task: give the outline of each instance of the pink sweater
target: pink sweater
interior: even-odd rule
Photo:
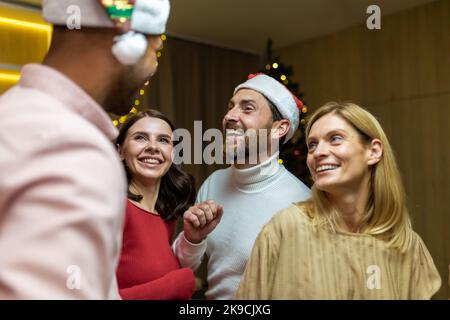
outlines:
[[[53,69],[42,65],[28,65],[23,68],[20,83],[0,97],[0,299],[100,299],[119,298],[115,275],[120,249],[126,192],[125,174],[112,142],[118,132],[102,108],[78,86],[64,75]]]

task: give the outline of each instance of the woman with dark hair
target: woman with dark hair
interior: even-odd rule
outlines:
[[[222,208],[209,201],[193,206],[195,199],[194,178],[172,162],[174,126],[167,117],[154,109],[140,112],[128,120],[121,129],[117,141],[118,150],[126,171],[128,182],[128,197],[124,230],[122,251],[117,271],[117,277],[120,293],[123,299],[189,299],[195,291],[193,270],[181,267],[170,246],[176,228],[176,219],[184,213],[184,226],[185,232],[195,233],[200,239],[214,228],[220,219]]]

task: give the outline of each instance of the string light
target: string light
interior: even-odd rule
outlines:
[[[123,124],[127,119],[127,116],[123,116],[119,118],[119,123]]]
[[[270,70],[271,69],[271,65],[269,64],[268,64],[265,66],[266,70]]]
[[[118,120],[114,120],[113,123],[116,127],[120,124],[121,124],[125,123],[127,119],[130,115],[135,114],[138,112],[138,108],[141,104],[140,99],[143,95],[144,97],[145,91],[142,87],[139,91],[139,96],[141,96],[135,99],[134,104],[131,108],[130,112],[125,116],[120,117]],[[162,56],[162,52],[163,46],[161,46],[161,48],[156,55],[158,59]],[[166,41],[167,40],[167,36],[163,34],[160,37],[162,41]],[[149,86],[150,82],[149,80],[145,82],[144,87],[145,87]]]
[[[285,75],[281,75],[280,79],[283,81],[285,81],[287,79]]]
[[[274,62],[276,63],[273,63],[272,67],[275,69],[277,69],[279,65],[277,64],[279,63]]]

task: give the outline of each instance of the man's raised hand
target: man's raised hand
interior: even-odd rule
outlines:
[[[220,221],[223,213],[223,206],[216,204],[213,200],[208,200],[201,203],[199,203],[191,207],[185,212],[183,216],[184,230],[184,235],[187,240],[192,243],[200,243],[209,233],[213,231]]]

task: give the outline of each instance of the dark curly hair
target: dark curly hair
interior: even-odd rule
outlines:
[[[155,208],[160,215],[165,221],[174,220],[183,214],[188,208],[194,204],[196,195],[194,176],[183,171],[180,166],[172,163],[167,173],[162,177],[158,196]],[[175,128],[171,121],[163,114],[157,110],[149,109],[144,111],[139,112],[128,119],[123,125],[116,140],[118,146],[122,147],[127,135],[129,129],[138,121],[146,117],[161,119],[169,124],[173,132]],[[128,190],[128,198],[135,201],[140,202],[144,196],[134,194]],[[132,176],[124,160],[123,164],[127,175],[128,185],[132,182]]]

